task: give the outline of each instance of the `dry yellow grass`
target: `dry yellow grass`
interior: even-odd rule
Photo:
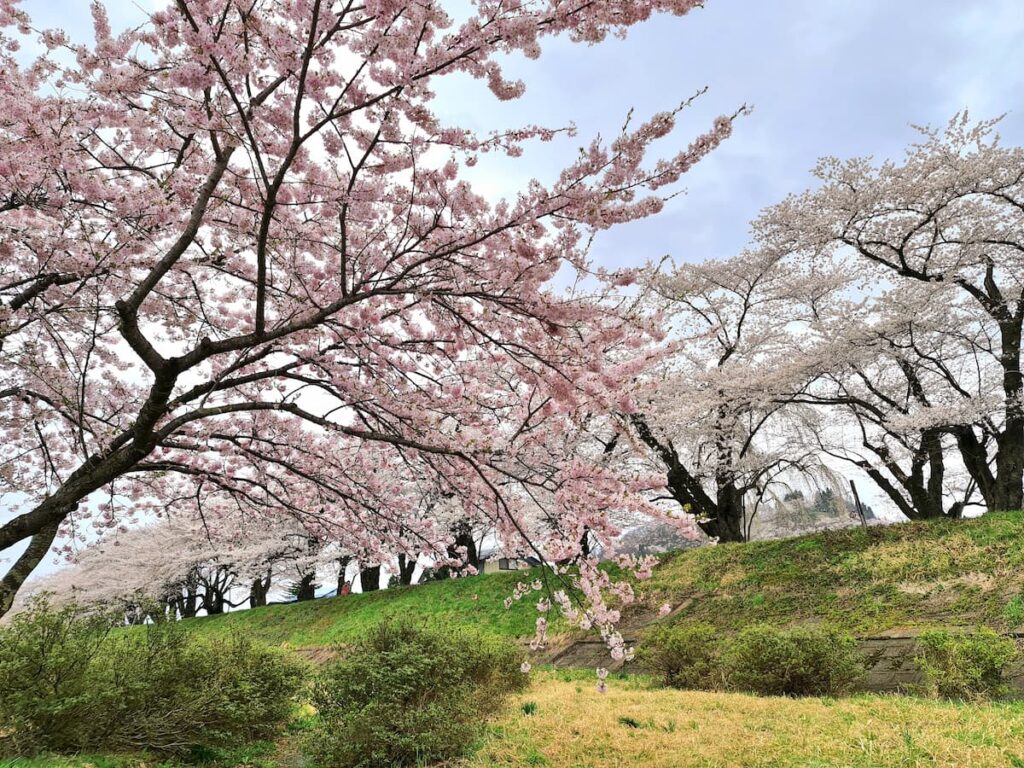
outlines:
[[[743,695],[652,689],[634,681],[612,680],[606,695],[596,692],[593,679],[567,680],[543,673],[503,720],[493,725],[484,744],[465,767],[538,765],[553,768],[619,768],[638,765],[653,768],[837,767],[868,768],[927,766],[931,768],[1024,768],[1024,706],[1017,704],[970,704],[939,702],[892,696],[864,696],[842,700],[761,698]],[[525,715],[521,704],[535,702],[536,714]]]

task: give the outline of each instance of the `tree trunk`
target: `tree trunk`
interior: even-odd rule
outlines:
[[[297,602],[307,601],[315,599],[315,592],[316,586],[314,582],[315,576],[314,572],[303,575],[297,586],[296,595]]]
[[[956,427],[952,430],[965,468],[975,483],[987,509],[995,509],[997,481],[988,463],[988,456],[985,443],[979,440],[972,426],[963,425]]]
[[[214,587],[207,586],[203,598],[203,606],[208,615],[219,615],[225,613],[225,594],[218,589]]]
[[[744,506],[744,494],[730,482],[724,480],[717,493],[716,515],[709,523],[713,524],[714,535],[721,542],[742,542],[746,540]]]
[[[472,528],[468,522],[462,521],[456,525],[453,531],[455,535],[455,543],[447,549],[449,556],[453,558],[463,558],[458,549],[465,547],[464,564],[479,569],[480,566],[476,544],[473,534]]]
[[[0,582],[0,617],[7,613],[13,605],[16,594],[28,577],[49,551],[55,538],[60,524],[60,519],[44,527],[30,539],[28,547],[11,567]]]
[[[411,585],[413,576],[417,563],[416,558],[408,558],[404,553],[400,553],[397,558],[398,560],[398,580],[400,585],[405,586]]]
[[[362,593],[370,592],[380,590],[380,576],[381,566],[378,565],[360,569],[360,582]]]
[[[993,503],[995,511],[1019,510],[1024,508],[1024,374],[1021,370],[1022,313],[1024,313],[1024,300],[1018,307],[1015,316],[1000,324],[1001,338],[1001,350],[1000,361],[1003,368],[1003,389],[1005,401],[1005,420],[1004,429],[997,439],[996,472],[997,481]]]
[[[254,578],[250,587],[249,603],[251,608],[267,606],[267,598],[271,582],[271,574],[269,570],[265,576]]]
[[[198,594],[197,587],[193,584],[186,585],[186,594],[181,602],[182,606],[182,618],[194,618],[197,614],[199,607]]]
[[[590,556],[592,548],[591,545],[591,536],[589,527],[585,527],[580,540],[580,553],[582,557],[586,558]]]
[[[704,489],[700,481],[691,475],[682,464],[671,441],[660,442],[641,414],[631,414],[630,421],[639,437],[660,459],[666,468],[666,488],[677,503],[687,512],[695,517],[698,527],[709,537],[719,537],[718,509],[717,504]]]

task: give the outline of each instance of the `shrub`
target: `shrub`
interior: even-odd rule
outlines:
[[[507,694],[525,687],[526,677],[520,670],[521,655],[516,646],[467,633],[443,632],[407,623],[384,622],[373,629],[314,682],[314,702],[322,721],[306,744],[316,762],[338,768],[370,768],[446,760],[464,754],[479,733],[484,719],[501,705]]]
[[[199,641],[173,623],[117,630],[111,621],[97,616],[83,616],[71,608],[53,610],[39,602],[0,631],[0,680],[0,752],[20,754],[42,751],[118,750],[139,749],[185,753],[198,745],[219,746],[269,733],[286,718],[302,682],[301,667],[281,654],[237,638],[216,642]]]
[[[856,639],[832,627],[800,627],[782,629],[766,625],[755,625],[741,631],[726,647],[722,660],[729,686],[736,689],[766,695],[831,695],[846,692],[864,672],[863,658],[856,649]]]
[[[15,615],[10,624],[0,629],[0,731],[0,754],[18,754],[39,750],[84,747],[89,743],[88,734],[91,711],[100,709],[89,670],[93,660],[101,651],[112,623],[102,616],[80,618],[69,608],[54,612],[42,601],[35,603],[29,611]]]
[[[638,649],[638,660],[646,670],[661,677],[664,685],[679,688],[713,690],[722,687],[723,682],[720,661],[720,641],[715,628],[708,624],[695,624],[658,627],[646,633]]]
[[[989,628],[980,628],[973,633],[953,633],[943,630],[925,632],[917,638],[915,664],[925,679],[921,693],[935,697],[967,699],[993,697],[1006,693],[1002,675],[1004,668],[1018,654],[1014,640],[1000,636]]]

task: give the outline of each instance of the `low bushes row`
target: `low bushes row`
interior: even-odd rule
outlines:
[[[259,738],[273,732],[291,711],[304,679],[300,664],[283,654],[236,637],[215,643],[198,640],[173,623],[153,625],[131,632],[117,631],[110,618],[78,614],[72,607],[52,610],[43,603],[15,616],[0,632],[0,755],[91,750],[115,751],[147,749],[170,753],[185,753],[199,746],[227,746],[241,739]]]
[[[0,630],[0,757],[46,752],[118,752],[142,750],[175,754],[198,753],[272,735],[293,713],[298,701],[312,701],[314,714],[305,718],[305,750],[313,765],[337,768],[379,768],[440,762],[463,756],[479,736],[483,724],[504,702],[508,695],[526,687],[521,651],[514,645],[462,631],[443,631],[403,622],[380,624],[318,674],[283,653],[236,638],[203,641],[172,623],[126,630],[103,618],[39,604]],[[641,644],[641,660],[671,687],[744,691],[768,695],[836,695],[853,688],[865,669],[853,638],[834,628],[751,626],[734,636],[722,637],[708,624],[657,628]],[[925,681],[922,691],[933,696],[973,698],[1002,694],[1002,671],[1017,653],[1014,642],[985,629],[969,634],[930,632],[920,636],[915,660]]]
[[[768,695],[810,696],[843,694],[857,685],[865,671],[865,660],[852,636],[830,626],[804,626],[781,628],[768,625],[753,625],[732,636],[724,636],[708,624],[663,626],[648,632],[638,652],[642,664],[670,687],[706,690],[733,690]],[[924,682],[914,692],[933,697],[969,699],[998,697],[1007,691],[1002,678],[1005,667],[1018,655],[1015,642],[983,628],[971,633],[940,631],[924,632],[917,640],[914,662]]]
[[[641,663],[649,670],[661,676],[665,684],[673,687],[710,690],[736,690],[769,695],[832,695],[846,692],[864,672],[863,661],[857,653],[854,639],[834,629],[826,627],[804,627],[781,629],[766,625],[751,626],[734,636],[724,637],[711,625],[692,625],[660,627],[648,633],[639,649]]]
[[[477,738],[487,717],[503,704],[506,696],[527,684],[518,647],[466,632],[445,632],[407,623],[382,623],[354,645],[341,649],[341,658],[315,676],[307,666],[282,653],[240,639],[200,640],[174,623],[126,629],[105,618],[39,603],[0,630],[0,758],[40,753],[117,752],[145,751],[192,757],[271,735],[294,714],[299,701],[312,701],[317,714],[306,718],[304,748],[314,765],[335,768],[381,768],[447,760],[464,754]]]
[[[972,633],[957,633],[941,630],[925,632],[917,638],[916,664],[924,679],[920,693],[934,697],[961,699],[995,698],[1005,694],[1008,690],[1003,677],[1004,668],[1017,656],[1018,650],[1015,642],[987,628],[980,628]]]
[[[308,750],[317,765],[344,768],[383,768],[393,766],[430,764],[463,755],[479,735],[485,719],[504,703],[506,696],[525,687],[528,677],[521,671],[522,653],[513,645],[465,632],[441,632],[406,623],[381,623],[314,682],[313,699],[320,720],[307,741]]]

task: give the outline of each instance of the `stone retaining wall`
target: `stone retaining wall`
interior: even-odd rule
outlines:
[[[865,690],[875,692],[893,692],[904,691],[923,682],[913,662],[915,643],[915,636],[908,634],[859,638],[859,649],[866,657],[868,670],[861,687]],[[542,661],[563,668],[592,668],[603,667],[615,670],[621,669],[638,672],[644,671],[637,662],[614,662],[609,656],[607,647],[600,640],[582,639],[549,649]],[[1009,686],[1014,693],[1024,697],[1024,659],[1019,659],[1007,671],[1005,676]],[[635,639],[626,639],[627,647],[635,644]],[[1019,636],[1015,636],[1019,643],[1023,639]]]

